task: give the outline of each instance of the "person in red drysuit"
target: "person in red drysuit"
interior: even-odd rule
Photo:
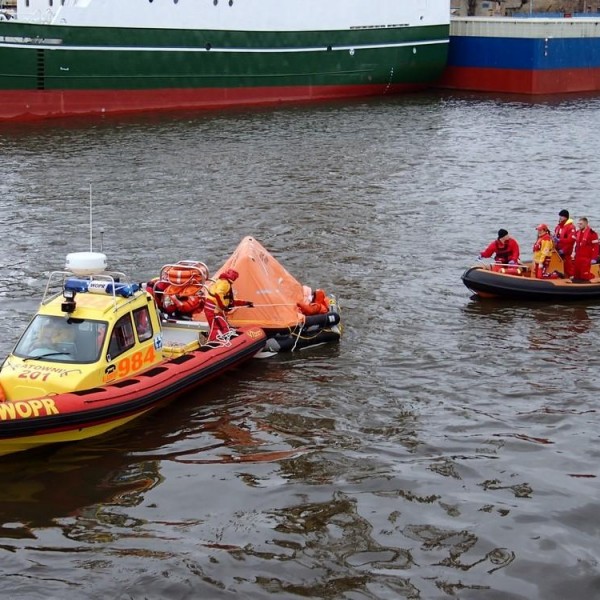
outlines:
[[[575,245],[574,258],[573,281],[589,281],[594,277],[591,271],[591,267],[592,261],[598,258],[599,247],[598,244],[599,240],[598,235],[589,225],[587,217],[581,217],[578,221],[578,228]]]
[[[245,306],[251,308],[255,305],[251,301],[239,300],[234,299],[232,283],[239,278],[239,273],[233,269],[226,269],[208,289],[204,306],[204,312],[208,322],[209,330],[208,342],[216,341],[219,334],[226,334],[232,331],[225,317],[226,312],[237,306]]]
[[[325,292],[321,289],[317,289],[313,294],[310,303],[299,302],[297,305],[301,313],[307,316],[321,314],[325,314],[329,312],[329,304]]]
[[[520,252],[519,246],[516,240],[511,237],[506,229],[499,229],[497,239],[491,242],[486,249],[481,252],[480,258],[489,258],[495,255],[495,262],[503,264],[518,264],[519,260]]]
[[[554,239],[555,248],[563,261],[563,269],[565,277],[569,278],[573,276],[573,262],[572,255],[576,240],[576,229],[572,219],[569,216],[569,211],[563,209],[558,213],[559,217],[559,221],[554,230]]]

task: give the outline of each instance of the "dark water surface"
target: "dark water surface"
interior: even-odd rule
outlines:
[[[510,230],[528,258],[538,222],[554,224],[562,207],[587,217],[600,229],[600,97],[532,101],[490,97],[420,95],[379,102],[356,102],[260,111],[6,125],[0,127],[0,295],[1,355],[7,354],[41,298],[47,271],[63,268],[66,253],[89,249],[88,188],[93,185],[95,226],[105,230],[103,244],[112,267],[147,279],[172,260],[197,258],[217,269],[244,235],[254,235],[302,281],[338,293],[347,327],[341,345],[258,361],[112,434],[76,444],[0,459],[0,593],[10,599],[340,599],[587,600],[600,598],[600,440],[599,305],[532,305],[474,301],[459,277],[501,226]]]

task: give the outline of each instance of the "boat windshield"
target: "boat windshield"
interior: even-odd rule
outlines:
[[[74,363],[92,363],[99,360],[108,325],[107,322],[54,316],[36,315],[22,336],[12,354],[26,360],[38,360]]]

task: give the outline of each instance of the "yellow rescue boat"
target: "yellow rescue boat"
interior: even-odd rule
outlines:
[[[239,328],[226,338],[206,345],[203,329],[191,329],[162,322],[153,297],[122,273],[107,272],[105,254],[91,252],[68,254],[66,270],[51,273],[39,310],[0,369],[0,455],[34,448],[45,444],[74,441],[98,435],[122,425],[254,356],[265,346],[266,336],[260,327]]]

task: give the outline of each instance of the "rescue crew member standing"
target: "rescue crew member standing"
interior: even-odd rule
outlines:
[[[520,250],[517,241],[510,237],[507,230],[503,229],[499,229],[497,239],[491,242],[486,249],[481,252],[480,258],[489,258],[495,255],[495,262],[503,264],[516,264],[519,262]]]
[[[592,261],[598,257],[598,235],[589,225],[587,217],[581,217],[578,221],[578,228],[575,247],[573,280],[588,281],[592,279],[591,267]]]
[[[577,234],[573,220],[569,218],[569,212],[563,209],[558,213],[559,217],[559,221],[555,228],[553,240],[557,251],[563,261],[564,276],[569,278],[573,276],[573,261],[572,256]]]
[[[538,237],[533,247],[534,273],[534,277],[539,278],[548,277],[549,275],[547,271],[554,248],[553,240],[550,235],[548,226],[545,224],[541,224],[536,227]]]
[[[250,308],[254,306],[253,302],[249,301],[235,300],[233,292],[232,284],[239,276],[238,272],[233,269],[228,269],[220,274],[217,280],[208,289],[204,307],[205,316],[206,316],[209,328],[208,342],[215,341],[219,334],[225,334],[232,331],[225,317],[225,313],[236,306],[245,306]]]

